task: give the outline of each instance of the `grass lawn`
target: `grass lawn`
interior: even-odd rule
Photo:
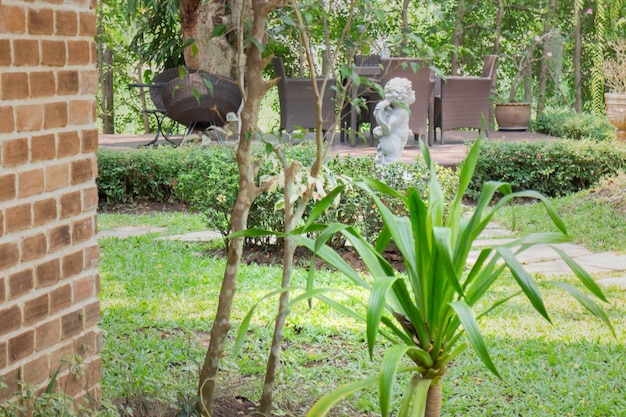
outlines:
[[[126,225],[165,226],[165,232],[124,239],[101,238],[101,280],[102,326],[105,333],[103,360],[103,392],[106,399],[133,398],[136,416],[159,416],[164,409],[156,403],[182,404],[195,396],[198,368],[203,361],[225,261],[206,255],[209,245],[156,239],[160,236],[200,230],[204,227],[200,216],[180,213],[166,213],[155,215],[130,215],[104,214],[99,216],[100,231]],[[488,372],[469,349],[450,368],[444,383],[443,416],[626,416],[626,375],[623,362],[626,355],[626,291],[613,287],[604,289],[611,304],[605,307],[617,332],[617,338],[571,299],[546,287],[543,294],[554,325],[547,323],[519,296],[482,319],[481,325],[497,367],[504,379],[500,380]],[[339,384],[372,374],[377,370],[382,346],[373,360],[368,357],[363,326],[318,303],[310,311],[305,304],[294,307],[288,321],[276,398],[279,415],[303,416],[313,402]],[[264,368],[277,300],[262,300],[242,354],[238,357],[226,356],[223,361],[220,388],[223,395],[238,394],[256,401],[260,396]],[[280,283],[279,267],[243,266],[233,313],[233,338],[239,324],[249,308]],[[334,416],[376,416],[376,392],[363,392],[346,400]],[[624,217],[616,230],[605,235],[583,236],[581,241],[594,250],[624,249]],[[574,200],[562,199],[557,202],[573,232],[598,229],[600,211],[577,219],[575,209],[567,210]],[[318,285],[334,286],[359,297],[364,297],[340,275],[329,272],[319,272]],[[504,277],[492,290],[492,301],[509,294],[517,288],[509,277]],[[518,225],[541,228],[536,222],[523,220],[527,216],[534,219],[533,207],[517,207]],[[298,270],[293,285],[303,285],[307,271]],[[146,411],[137,410],[140,403]]]

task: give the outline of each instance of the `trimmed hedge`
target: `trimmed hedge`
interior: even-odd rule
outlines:
[[[615,174],[626,167],[626,147],[616,142],[598,142],[585,140],[577,141],[560,140],[559,141],[523,142],[495,142],[483,141],[480,151],[475,174],[470,185],[469,197],[477,198],[484,182],[493,180],[511,183],[514,191],[532,189],[550,197],[563,196],[592,186],[605,176]]]
[[[196,148],[171,148],[145,149],[129,152],[98,150],[98,163],[100,175],[97,180],[100,199],[103,204],[125,203],[138,199],[157,201],[182,201],[204,214],[211,229],[218,230],[224,235],[230,232],[230,215],[238,189],[238,174],[234,149],[216,146],[204,149]],[[348,178],[360,178],[366,176],[382,178],[391,186],[399,190],[412,186],[426,194],[428,173],[423,163],[419,162],[410,165],[398,163],[383,167],[376,166],[373,157],[334,158],[326,163],[323,178],[331,189],[331,184],[340,183]],[[338,205],[328,210],[320,221],[339,221],[356,226],[366,237],[374,237],[380,230],[382,224],[370,198],[357,187],[349,187],[343,194]],[[281,189],[259,195],[250,212],[247,226],[280,231],[283,226],[283,212],[275,209],[277,202],[283,197]],[[280,168],[272,156],[268,157],[260,147],[254,156],[260,165],[257,181],[277,175]],[[285,152],[288,158],[300,161],[303,167],[310,166],[316,150],[309,144],[303,144],[287,148]],[[451,196],[459,183],[455,172],[438,166],[440,180],[445,194]],[[394,210],[399,210],[400,205],[393,201],[385,201]]]
[[[616,137],[616,129],[608,120],[605,116],[597,116],[587,113],[578,114],[568,109],[553,109],[545,112],[535,120],[533,121],[531,126],[534,131],[540,132],[557,137],[578,140],[586,139],[599,141],[614,140]]]

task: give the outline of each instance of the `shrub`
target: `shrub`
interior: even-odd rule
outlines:
[[[578,140],[587,139],[599,141],[612,140],[616,138],[615,129],[611,124],[606,117],[597,116],[587,113],[578,114],[568,109],[557,109],[545,112],[534,121],[532,125],[533,130],[557,137]]]
[[[188,203],[191,208],[204,214],[209,228],[219,231],[225,237],[230,231],[230,216],[238,191],[238,173],[234,149],[216,146],[203,149],[199,148],[174,149],[170,148],[146,149],[130,152],[103,150],[98,152],[99,177],[97,181],[101,201],[112,204],[144,199],[155,201],[167,201],[178,200]],[[410,165],[398,162],[384,167],[376,165],[372,156],[335,158],[327,162],[324,174],[329,185],[369,176],[382,179],[395,189],[404,190],[410,187],[417,189],[426,196],[429,173],[421,159]],[[382,224],[371,198],[359,188],[347,187],[337,206],[330,209],[324,216],[325,221],[339,221],[354,225],[365,237],[372,238],[380,231]],[[261,194],[250,209],[248,227],[272,230],[283,230],[283,213],[275,207],[283,197],[281,189]],[[285,154],[288,159],[300,161],[303,167],[310,166],[315,156],[315,148],[309,142],[286,148]],[[255,153],[255,158],[260,165],[257,181],[277,175],[280,171],[279,165],[272,155],[268,157],[260,146]],[[458,182],[455,172],[447,168],[437,167],[445,195],[453,195]],[[386,202],[400,215],[403,205],[387,198]],[[339,246],[343,242],[332,242]]]
[[[468,194],[472,199],[478,196],[484,182],[491,180],[510,182],[514,191],[518,190],[531,189],[551,197],[561,196],[588,188],[607,175],[615,174],[626,167],[626,148],[614,145],[616,143],[584,141],[567,141],[517,142],[486,142],[482,143],[475,173]]]
[[[97,151],[97,158],[99,175],[96,181],[98,188],[99,197],[101,202],[110,204],[125,203],[130,202],[138,198],[164,202],[171,201],[175,198],[173,191],[177,176],[184,168],[184,159],[186,155],[191,153],[192,149],[176,149],[168,147],[161,147],[157,149],[144,149],[126,152],[102,149]]]

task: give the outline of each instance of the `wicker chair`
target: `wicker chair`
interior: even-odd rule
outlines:
[[[348,102],[342,109],[342,126],[340,138],[342,142],[346,140],[351,132],[359,132],[361,126],[368,123],[370,124],[370,136],[372,136],[373,125],[374,121],[372,115],[375,105],[380,100],[380,96],[377,91],[372,88],[362,84],[357,87],[353,85],[349,85],[349,94],[351,99],[358,98],[362,100],[362,104],[357,110],[352,102]],[[380,55],[356,55],[354,58],[354,72],[360,76],[368,78],[373,81],[380,82],[380,78],[382,74],[381,58]],[[352,146],[356,146],[356,141],[352,141]]]
[[[497,55],[487,55],[485,59],[481,76],[450,76],[437,80],[434,111],[434,129],[440,128],[442,145],[444,141],[444,131],[460,128],[471,128],[483,130],[486,136],[489,137],[489,128],[490,94],[493,78],[494,80],[497,60]]]
[[[432,142],[433,134],[432,124],[427,122],[432,119],[434,98],[435,80],[434,72],[430,68],[426,62],[416,58],[387,58],[382,60],[383,71],[382,84],[384,85],[391,79],[397,77],[405,78],[411,81],[416,99],[414,103],[409,106],[410,112],[409,127],[413,132],[417,141],[421,137],[427,137],[429,146]]]
[[[279,129],[289,132],[300,129],[304,129],[308,130],[317,128],[316,104],[314,95],[312,89],[312,83],[310,78],[288,78],[286,75],[282,58],[274,57],[272,61],[273,66],[276,76],[281,78],[278,83],[278,88],[280,107],[280,125]],[[332,129],[335,122],[336,113],[335,110],[335,79],[328,79],[323,96],[322,109],[322,116],[323,120],[322,127],[323,131],[328,131]],[[317,79],[317,84],[320,89],[324,79]]]

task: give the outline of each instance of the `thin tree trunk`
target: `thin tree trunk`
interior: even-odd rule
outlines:
[[[237,148],[237,162],[239,170],[239,191],[231,218],[233,232],[246,230],[249,211],[254,199],[271,185],[271,181],[266,183],[261,187],[256,187],[255,180],[257,169],[253,162],[251,154],[251,142],[257,136],[258,117],[261,100],[273,83],[263,80],[263,71],[269,62],[269,58],[263,58],[258,45],[264,44],[265,24],[269,12],[279,4],[275,1],[253,0],[253,22],[250,35],[258,42],[251,42],[245,57],[239,56],[237,61],[246,65],[241,87],[244,104],[240,117],[242,135]],[[220,361],[224,353],[228,333],[231,327],[231,311],[238,284],[237,280],[243,246],[244,238],[234,238],[229,246],[226,268],[224,272],[216,316],[211,332],[209,347],[201,370],[198,391],[200,399],[199,410],[203,416],[212,416],[212,404],[216,387]],[[242,22],[236,22],[239,27],[243,27]],[[245,10],[239,16],[246,16]],[[243,67],[235,66],[240,71]]]
[[[405,56],[405,50],[408,46],[408,33],[409,29],[408,18],[408,7],[410,3],[410,0],[403,0],[402,13],[401,11],[402,21],[402,27],[403,31],[402,36],[400,56]]]
[[[457,11],[455,26],[453,36],[453,46],[458,49],[461,46],[464,33],[463,21],[466,11],[466,6],[465,0],[459,0],[458,4]],[[455,51],[454,49],[451,58],[451,75],[457,75],[458,71],[459,59],[456,49]]]
[[[114,120],[115,118],[114,111],[114,93],[113,68],[112,70],[113,62],[113,52],[108,48],[104,53],[104,67],[102,85],[103,121],[103,133],[110,134],[115,134]]]
[[[145,92],[144,87],[139,87],[139,95],[142,108],[142,119],[144,127],[144,133],[147,134],[151,133],[150,130],[149,118],[146,112],[147,108],[147,104]],[[142,84],[142,67],[138,65],[137,70],[137,74],[136,79],[138,84]]]
[[[542,46],[542,58],[540,63],[539,87],[537,109],[537,117],[542,114],[545,107],[548,74],[549,46],[551,37],[549,34],[552,29],[552,24],[556,10],[556,0],[550,0],[550,6],[546,11],[544,18],[544,22]]]
[[[426,406],[425,417],[440,417],[441,413],[442,401],[442,384],[441,383],[430,386],[427,397],[427,402]]]
[[[573,59],[574,71],[574,83],[575,105],[575,109],[576,113],[582,113],[582,82],[581,59],[582,44],[581,35],[581,22],[582,10],[578,8],[575,8],[575,14],[574,53]]]

